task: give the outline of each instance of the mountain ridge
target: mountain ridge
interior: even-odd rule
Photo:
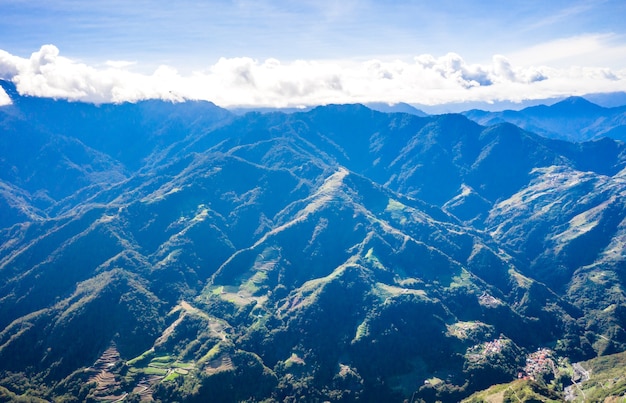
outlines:
[[[209,396],[222,401],[281,401],[297,397],[338,401],[399,401],[410,399],[457,401],[495,382],[512,380],[524,366],[523,359],[538,348],[550,347],[556,355],[578,361],[626,349],[624,315],[626,279],[623,275],[626,210],[624,203],[625,143],[609,139],[578,143],[544,138],[509,123],[483,126],[459,114],[424,116],[374,111],[362,105],[328,105],[303,112],[235,115],[206,103],[172,104],[157,101],[135,105],[88,106],[70,102],[33,99],[11,105],[12,113],[2,115],[2,162],[7,166],[0,200],[11,206],[0,227],[0,385],[17,396],[27,393],[47,399],[102,400],[104,394],[135,399],[201,401]],[[49,169],[47,163],[67,160],[81,175],[57,194],[59,171]],[[13,142],[17,135],[43,139],[40,144],[53,144],[54,158],[33,159],[32,141]],[[107,350],[113,369],[97,381],[84,375],[101,367],[95,364]],[[136,132],[139,148],[117,149]],[[51,116],[38,102],[69,112]],[[65,357],[61,345],[74,346]],[[28,160],[30,171],[17,166]],[[86,166],[95,159],[103,164]]]

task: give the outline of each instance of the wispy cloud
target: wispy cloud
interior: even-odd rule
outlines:
[[[186,99],[200,99],[212,101],[221,106],[271,106],[280,107],[334,103],[381,102],[395,103],[402,102],[431,105],[453,102],[476,101],[518,101],[568,95],[580,95],[592,92],[626,91],[626,70],[615,71],[605,68],[583,67],[558,68],[518,64],[502,55],[495,55],[488,64],[470,64],[459,55],[452,53],[443,56],[421,55],[409,61],[393,60],[371,60],[363,62],[301,60],[285,63],[276,59],[258,60],[250,58],[222,58],[207,69],[183,75],[170,66],[160,66],[150,74],[141,74],[128,70],[133,65],[126,62],[109,62],[101,69],[61,56],[58,48],[47,44],[28,58],[21,58],[0,50],[0,77],[13,81],[20,93],[27,95],[71,99],[97,103],[135,101],[152,98],[179,101]],[[0,102],[7,99],[0,93]]]
[[[593,9],[599,5],[606,2],[606,0],[584,0],[586,1],[570,4],[566,7],[555,12],[545,15],[532,23],[527,25],[524,29],[524,31],[529,31],[548,26],[554,25],[558,23],[571,21],[572,18],[586,13]]]
[[[566,65],[579,64],[581,60],[585,60],[586,64],[596,66],[605,65],[620,65],[626,50],[626,46],[622,43],[613,44],[614,40],[619,39],[614,34],[589,34],[557,39],[538,44],[515,52],[509,55],[510,59],[519,64],[528,65],[553,65],[561,66]]]

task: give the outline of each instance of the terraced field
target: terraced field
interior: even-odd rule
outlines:
[[[111,345],[101,356],[88,371],[93,372],[94,375],[89,379],[89,382],[96,382],[96,388],[91,393],[91,397],[98,401],[105,402],[114,402],[123,400],[127,394],[121,390],[120,376],[116,373],[121,363],[120,355],[115,345]]]

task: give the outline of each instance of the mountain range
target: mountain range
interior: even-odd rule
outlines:
[[[577,142],[593,140],[598,140],[604,137],[608,137],[622,141],[626,140],[626,106],[602,107],[581,97],[570,97],[549,106],[543,105],[531,106],[518,111],[512,110],[506,110],[499,112],[490,112],[479,110],[472,110],[462,113],[466,116],[482,125],[491,125],[503,122],[512,123],[530,131],[546,137]]]
[[[534,134],[529,112],[519,118],[526,123],[495,122],[477,112],[428,116],[397,112],[379,112],[362,105],[325,105],[305,111],[234,114],[209,102],[172,103],[160,101],[99,105],[20,96],[10,82],[0,82],[14,103],[0,108],[0,395],[12,399],[68,401],[435,401],[458,401],[474,392],[517,377],[534,351],[547,348],[552,356],[573,363],[626,350],[625,252],[626,232],[626,146],[619,140],[582,133],[572,142]],[[594,108],[577,99],[536,110],[563,114],[550,120],[555,134],[571,130],[572,108]],[[566,387],[563,382],[550,386],[559,397]]]

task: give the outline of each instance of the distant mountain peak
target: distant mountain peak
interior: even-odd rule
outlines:
[[[600,106],[589,101],[583,97],[579,96],[571,96],[551,106],[550,109],[554,110],[558,110],[565,113],[590,112],[595,112],[604,109]]]
[[[395,103],[376,102],[372,102],[365,104],[368,108],[381,112],[388,113],[406,113],[414,115],[420,117],[425,117],[430,116],[421,110],[416,108],[409,104],[403,102]]]
[[[626,106],[620,107],[606,107],[590,101],[587,97],[571,96],[551,105],[540,105],[528,107],[518,111],[512,110],[507,110],[499,112],[492,112],[472,110],[463,114],[481,125],[489,126],[506,121],[523,128],[528,131],[546,137],[571,141],[580,142],[602,138],[606,136],[618,140],[624,140],[625,127],[623,115],[626,110]]]

